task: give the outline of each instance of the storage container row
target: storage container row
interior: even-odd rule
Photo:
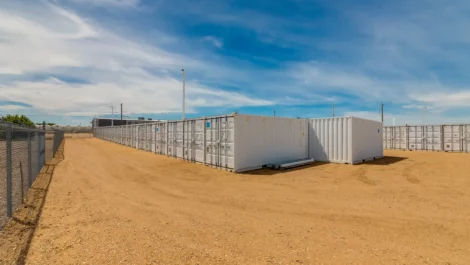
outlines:
[[[299,119],[246,115],[233,114],[230,115],[193,119],[121,126],[94,128],[95,137],[143,150],[239,172],[260,168],[265,166],[297,161],[312,158],[316,161],[322,161],[353,164],[383,156],[382,137],[382,123],[351,117],[323,119]]]
[[[412,150],[438,151],[455,152],[470,152],[470,124],[465,124],[463,125],[432,125],[410,126],[389,126],[384,128],[384,135],[383,140],[385,149]]]

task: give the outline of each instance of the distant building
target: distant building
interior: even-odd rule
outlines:
[[[100,127],[105,127],[115,125],[113,126],[130,125],[135,124],[150,123],[154,123],[159,121],[157,120],[146,120],[142,119],[137,120],[133,119],[124,119],[121,121],[120,119],[100,118],[94,118],[92,121],[92,126],[93,128]]]

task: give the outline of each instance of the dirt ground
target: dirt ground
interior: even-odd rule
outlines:
[[[470,154],[387,151],[385,159],[356,166],[318,163],[308,167],[289,171],[262,170],[246,174],[236,174],[141,151],[96,139],[80,139],[66,138],[65,159],[56,167],[39,223],[31,244],[26,264],[39,264],[470,264]]]

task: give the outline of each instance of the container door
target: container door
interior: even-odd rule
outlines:
[[[161,144],[161,123],[155,125],[155,142],[156,140],[155,149],[155,153],[160,154],[161,154],[162,149]]]
[[[423,126],[409,126],[409,149],[412,150],[422,150],[424,149],[423,138],[424,140],[423,131]]]
[[[135,147],[137,149],[139,149],[139,125],[135,125],[134,131]]]
[[[383,136],[383,143],[384,149],[392,149],[392,128],[390,127],[384,127]]]
[[[184,122],[184,159],[186,160],[195,162],[195,140],[196,130],[195,126],[196,122],[195,120],[188,120]]]
[[[142,131],[142,135],[143,143],[142,150],[147,151],[148,149],[148,144],[147,133],[148,135],[147,128],[147,124],[142,124],[141,127]]]
[[[206,126],[205,125],[206,135],[206,144],[205,148],[206,154],[206,159],[205,163],[216,166],[220,167],[234,169],[234,117],[217,117],[215,118],[210,118],[205,120]]]
[[[151,148],[151,152],[156,153],[156,124],[152,124],[150,129],[151,137],[151,141],[152,143]]]
[[[444,137],[444,151],[451,152],[461,152],[462,150],[462,126],[458,125],[443,125]]]
[[[130,127],[128,126],[126,126],[126,145],[129,146],[130,146]]]
[[[168,123],[161,123],[159,129],[160,138],[159,136],[160,148],[160,154],[167,154],[168,146],[168,132],[167,134],[168,128]]]
[[[463,136],[464,148],[464,152],[470,153],[470,125],[463,125]]]
[[[220,153],[221,161],[220,166],[225,168],[229,168],[234,169],[234,117],[226,117],[228,116],[220,118],[220,125],[221,123],[220,130]]]
[[[146,124],[146,139],[147,141],[146,148],[147,146],[146,151],[152,152],[152,137],[153,133],[152,128],[152,124]]]
[[[206,120],[204,119],[200,119],[202,120],[195,120],[195,127],[194,146],[195,160],[198,162],[204,163],[205,161],[204,156],[205,158],[205,139],[206,125]]]
[[[218,153],[218,146],[219,132],[217,128],[218,128],[218,118],[208,118],[210,119],[206,119],[206,163],[211,165],[218,166],[218,162],[219,160],[217,155]]]
[[[442,137],[441,126],[437,125],[434,125],[432,126],[424,126],[424,128],[425,150],[432,151],[442,151],[441,135]]]
[[[408,130],[406,126],[395,126],[397,127],[393,127],[392,134],[393,138],[392,145],[392,149],[395,149],[404,150],[408,149]]]
[[[183,132],[184,123],[183,121],[179,121],[175,123],[176,129],[176,140],[175,145],[176,153],[176,157],[181,158],[185,158],[183,157],[184,151],[183,139],[184,137],[184,130]]]
[[[148,142],[147,147],[147,151],[152,152],[154,144],[153,138],[154,132],[153,128],[153,124],[148,124],[147,127],[147,138]]]
[[[145,150],[145,143],[146,145],[145,136],[145,125],[140,125],[138,126],[139,130],[139,149],[141,150]]]
[[[176,141],[177,143],[176,136],[176,122],[170,122],[172,123],[168,123],[168,130],[169,128],[168,135],[168,155],[171,156],[176,157]]]
[[[145,151],[149,151],[150,146],[149,137],[150,137],[149,130],[149,126],[150,125],[146,124],[144,126],[144,136],[145,142],[144,149]]]
[[[184,121],[183,122],[183,138],[182,136],[183,142],[183,159],[190,161],[191,161],[190,143],[191,129],[190,120],[186,120]]]

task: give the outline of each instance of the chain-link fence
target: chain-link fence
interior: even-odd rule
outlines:
[[[18,126],[8,123],[0,122],[0,229],[4,226],[15,209],[21,204],[29,189],[35,180],[46,161],[46,133],[41,130]],[[53,157],[63,138],[63,132],[54,132],[52,150]]]

